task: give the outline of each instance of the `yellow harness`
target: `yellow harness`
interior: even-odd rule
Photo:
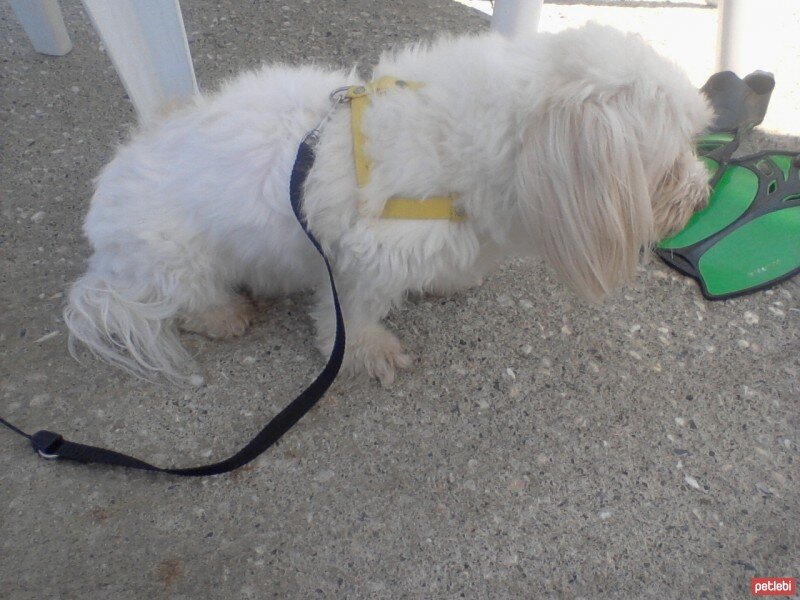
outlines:
[[[362,129],[362,123],[364,112],[371,103],[370,98],[372,94],[384,92],[391,89],[408,89],[414,91],[419,90],[424,84],[400,80],[390,77],[384,77],[363,86],[350,86],[344,95],[351,105],[351,121],[355,166],[358,185],[363,188],[369,181],[373,162],[365,155],[364,148],[366,138]],[[420,198],[391,197],[387,200],[380,218],[389,219],[430,220],[448,220],[458,222],[466,218],[463,210],[455,206],[455,195]]]

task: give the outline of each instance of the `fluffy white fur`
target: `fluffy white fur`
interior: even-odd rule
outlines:
[[[409,362],[398,339],[379,323],[410,291],[446,293],[478,283],[487,270],[508,255],[540,254],[570,287],[586,299],[598,300],[631,278],[648,245],[681,225],[707,200],[706,173],[693,152],[693,140],[711,117],[705,101],[675,66],[661,58],[637,37],[593,24],[580,29],[513,41],[494,35],[441,40],[430,46],[415,46],[381,59],[372,76],[389,75],[426,84],[420,92],[397,90],[375,97],[363,124],[374,165],[370,184],[359,190],[355,180],[349,109],[343,105],[326,125],[306,187],[305,209],[311,227],[334,264],[347,327],[347,371],[368,373],[386,384]],[[97,356],[145,377],[162,374],[174,379],[186,375],[189,359],[179,340],[178,327],[217,338],[241,334],[248,325],[250,305],[238,293],[245,288],[254,296],[272,296],[313,288],[318,294],[313,312],[320,352],[330,351],[334,325],[330,294],[321,260],[294,219],[288,200],[288,183],[298,143],[329,109],[328,93],[340,86],[358,82],[353,74],[306,67],[271,66],[239,77],[219,92],[144,126],[100,174],[84,229],[94,249],[87,273],[72,286],[65,315],[72,341],[82,342]],[[377,219],[388,196],[423,197],[455,192],[469,219],[463,223]]]

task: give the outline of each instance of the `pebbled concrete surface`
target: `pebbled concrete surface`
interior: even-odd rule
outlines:
[[[653,261],[618,298],[599,307],[580,306],[538,263],[520,261],[503,268],[481,288],[446,299],[417,299],[392,315],[390,322],[417,359],[391,390],[366,381],[343,382],[270,453],[233,475],[191,481],[37,460],[18,437],[0,431],[0,596],[7,598],[451,598],[748,598],[751,576],[800,576],[798,436],[800,396],[800,287],[792,282],[750,297],[719,303],[705,302],[694,284]],[[30,431],[47,427],[84,441],[117,446],[161,464],[187,465],[224,456],[239,445],[315,375],[323,359],[313,351],[305,296],[275,301],[263,309],[250,333],[236,342],[210,342],[186,335],[208,377],[203,388],[182,390],[144,383],[88,358],[81,366],[68,355],[61,310],[65,288],[82,270],[89,251],[80,231],[93,177],[134,123],[133,111],[78,2],[62,2],[75,48],[69,56],[54,59],[33,53],[6,3],[0,3],[0,211],[0,413]],[[210,90],[226,77],[266,60],[369,64],[383,48],[443,32],[479,31],[486,23],[471,10],[446,0],[271,2],[195,1],[182,3],[200,87]],[[800,139],[756,134],[747,146],[800,148]]]

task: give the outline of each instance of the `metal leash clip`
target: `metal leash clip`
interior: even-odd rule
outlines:
[[[346,95],[351,86],[345,86],[334,89],[329,95],[331,106],[327,113],[312,130],[307,133],[303,139],[303,142],[314,148],[319,141],[322,129],[327,122],[329,120],[340,104],[349,102],[350,98]]]
[[[338,104],[344,103],[350,100],[346,95],[352,86],[345,86],[334,89],[329,95],[331,102]]]

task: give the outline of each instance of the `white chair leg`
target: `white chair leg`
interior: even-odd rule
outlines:
[[[198,92],[189,49],[178,0],[83,0],[84,5],[142,121],[146,121],[164,107],[187,100]]]
[[[543,0],[495,0],[491,28],[509,37],[531,35],[537,31]]]
[[[36,51],[43,54],[61,56],[70,52],[72,48],[69,36],[64,23],[62,14],[57,0],[10,0],[11,6]]]
[[[759,23],[763,21],[762,12],[766,9],[764,0],[721,0],[718,7],[717,71],[730,70],[735,72],[742,77],[753,70],[767,68],[762,64],[758,64],[758,53],[754,51],[754,44],[758,44],[759,39],[764,40],[758,34]],[[775,18],[779,20],[779,14],[776,10]]]

